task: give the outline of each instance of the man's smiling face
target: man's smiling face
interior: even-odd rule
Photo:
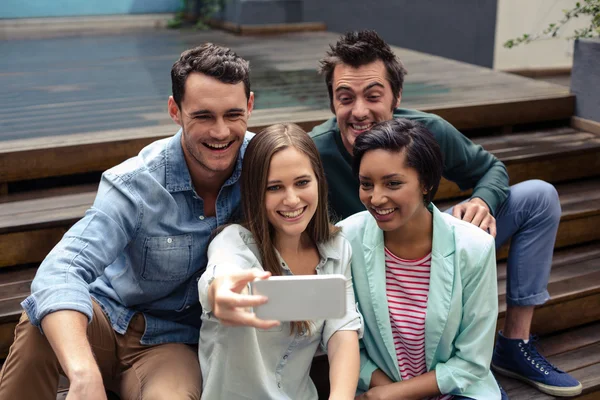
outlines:
[[[332,80],[333,100],[333,105],[344,145],[351,155],[356,137],[371,128],[375,123],[393,119],[393,108],[399,105],[400,99],[394,104],[394,98],[391,87],[387,78],[387,72],[383,61],[374,61],[374,62],[355,68],[346,64],[340,64],[335,67]]]
[[[185,84],[185,93],[180,110],[171,98],[169,102],[170,115],[182,128],[182,143],[186,160],[189,165],[195,164],[212,173],[230,173],[234,167],[239,149],[243,141],[247,127],[247,123],[253,107],[253,93],[247,100],[243,81],[236,84],[223,83],[212,77],[199,73],[191,73],[188,77]]]

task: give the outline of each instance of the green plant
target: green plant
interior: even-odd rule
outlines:
[[[199,2],[200,6],[198,12],[199,16],[193,28],[202,30],[209,29],[207,21],[222,9],[226,0],[180,0],[180,4],[179,11],[175,14],[173,19],[169,20],[167,23],[167,28],[177,29],[182,27],[186,18],[187,14],[192,3]]]
[[[171,29],[177,29],[181,27],[185,18],[185,13],[187,9],[187,0],[180,0],[180,2],[179,11],[174,15],[173,19],[168,20],[167,23],[167,27]]]
[[[524,34],[520,37],[506,41],[503,47],[510,48],[523,43],[528,43],[543,37],[557,37],[562,28],[571,20],[580,16],[591,16],[591,21],[589,25],[581,29],[574,30],[573,35],[568,37],[567,39],[589,38],[597,36],[600,36],[600,0],[585,0],[582,2],[577,2],[572,9],[563,10],[564,16],[559,22],[551,23],[541,34]]]

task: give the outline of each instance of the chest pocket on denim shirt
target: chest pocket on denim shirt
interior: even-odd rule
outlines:
[[[192,256],[192,234],[187,235],[156,237],[147,237],[144,244],[144,259],[143,268],[141,275],[144,280],[157,281],[176,281],[186,278],[189,272]]]

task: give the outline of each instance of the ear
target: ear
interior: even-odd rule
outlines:
[[[401,89],[398,95],[397,101],[395,105],[395,108],[398,108],[400,105],[402,97],[402,89]]]
[[[168,112],[171,118],[177,125],[182,126],[180,109],[179,108],[173,97],[174,96],[169,96],[168,103]]]
[[[427,195],[425,194],[429,193],[430,189],[427,189],[422,183],[421,187],[423,195]]]
[[[254,104],[254,93],[250,91],[250,95],[248,100],[247,109],[248,118],[250,117],[253,110]]]

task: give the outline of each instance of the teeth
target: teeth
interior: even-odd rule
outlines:
[[[396,209],[392,208],[390,209],[381,209],[383,210],[374,209],[375,212],[380,215],[387,215],[391,213]]]
[[[357,124],[352,124],[353,128],[357,130],[364,130],[368,129],[373,125],[371,124],[359,125]]]
[[[301,209],[291,212],[286,212],[280,211],[280,212],[284,217],[289,218],[294,218],[300,215],[304,210],[305,209]]]
[[[222,149],[227,147],[228,145],[229,147],[229,143],[221,144],[211,144],[207,143],[206,145],[211,148],[218,149]]]

